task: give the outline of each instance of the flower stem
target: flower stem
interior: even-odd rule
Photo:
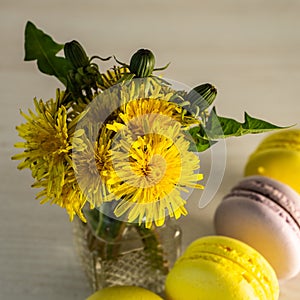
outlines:
[[[148,253],[149,260],[151,260],[151,266],[155,269],[161,270],[164,274],[168,274],[168,265],[167,260],[164,259],[164,250],[162,247],[162,242],[155,228],[151,228],[151,229],[146,228],[144,224],[138,225],[140,224],[135,224],[135,226],[136,230],[141,237],[144,245],[144,249],[146,253]]]

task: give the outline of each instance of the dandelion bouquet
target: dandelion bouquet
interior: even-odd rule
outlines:
[[[127,224],[132,224],[140,233],[151,232],[152,228],[163,226],[167,217],[178,219],[181,215],[187,215],[185,204],[191,188],[202,189],[199,157],[197,153],[204,151],[223,138],[253,133],[259,133],[280,128],[272,124],[252,117],[246,113],[243,124],[233,119],[218,116],[213,103],[218,92],[212,84],[206,83],[189,90],[175,88],[172,81],[156,75],[157,71],[165,70],[168,66],[156,68],[154,55],[150,50],[141,49],[134,53],[127,65],[113,56],[105,58],[98,56],[89,57],[79,42],[75,41],[59,44],[29,21],[25,30],[25,61],[36,60],[40,72],[57,77],[63,87],[57,90],[55,98],[47,101],[34,99],[35,111],[20,112],[27,122],[17,127],[20,137],[26,140],[15,145],[26,150],[12,158],[20,160],[19,169],[30,168],[34,182],[32,186],[39,189],[37,196],[41,203],[49,202],[65,208],[72,221],[76,215],[84,223],[88,223],[98,237],[114,240],[122,237]],[[149,251],[159,243],[154,234],[143,241]],[[113,61],[112,67],[104,72],[95,61]],[[151,252],[152,259],[161,262],[158,256]],[[109,249],[106,254],[112,255],[116,249]]]

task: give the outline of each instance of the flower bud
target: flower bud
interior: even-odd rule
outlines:
[[[214,86],[209,83],[205,83],[194,88],[189,92],[187,96],[187,100],[190,102],[192,107],[199,107],[200,111],[202,111],[206,109],[212,104],[215,99],[217,94],[217,90]]]
[[[89,64],[89,60],[84,49],[83,48],[80,44],[80,43],[74,40],[70,42],[67,42],[64,46],[64,52],[65,56],[72,64],[76,69],[81,67],[85,67]]]
[[[155,63],[155,59],[154,55],[150,50],[146,49],[139,49],[131,58],[129,68],[130,72],[134,74],[138,77],[147,77],[151,75],[154,69]]]

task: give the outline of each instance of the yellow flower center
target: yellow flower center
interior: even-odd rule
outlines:
[[[174,167],[171,161],[167,161],[172,157],[169,155],[167,156],[162,149],[168,149],[169,152],[174,152],[173,156],[178,157],[180,155],[175,145],[166,137],[159,134],[154,134],[152,133],[139,138],[133,143],[128,154],[130,163],[130,167],[132,171],[132,179],[128,182],[128,178],[124,178],[124,181],[137,187],[142,188],[149,188],[162,183],[168,175],[168,179],[172,176],[177,183],[178,181],[181,169],[180,162]],[[168,173],[171,171],[172,175]],[[155,198],[159,197],[158,194]]]

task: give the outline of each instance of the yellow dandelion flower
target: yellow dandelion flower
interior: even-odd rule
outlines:
[[[73,150],[73,160],[76,178],[82,192],[86,197],[92,207],[99,207],[104,201],[108,201],[110,196],[106,185],[107,179],[112,169],[111,162],[111,154],[110,150],[112,138],[111,137],[112,132],[105,128],[105,126],[99,130],[99,135],[96,141],[92,142],[85,136],[83,137],[83,141],[86,146],[84,151],[77,151],[75,146]]]
[[[142,135],[139,127],[138,132],[133,129],[139,126],[125,126],[118,131],[114,139],[112,150],[112,162],[114,169],[108,181],[111,191],[119,201],[119,203],[114,211],[115,215],[119,217],[126,214],[129,222],[145,222],[146,226],[150,227],[153,221],[159,226],[163,224],[165,219],[165,215],[169,214],[172,217],[178,218],[182,215],[186,215],[187,212],[184,206],[186,202],[183,198],[182,193],[187,193],[189,188],[204,188],[196,182],[202,179],[202,174],[197,173],[200,166],[199,159],[195,153],[189,151],[190,143],[186,138],[181,129],[181,124],[165,116],[157,118],[157,113],[154,123],[149,127],[150,123],[146,115],[144,122],[146,124],[146,131]],[[130,123],[134,123],[135,119],[140,124],[140,118],[133,118]]]
[[[42,188],[42,191],[37,194],[37,199],[41,199],[41,203],[49,202],[54,203],[66,208],[72,219],[74,210],[83,219],[83,215],[79,212],[79,208],[83,207],[84,197],[79,196],[71,202],[72,197],[66,201],[65,196],[67,186],[74,186],[74,180],[70,175],[72,163],[71,155],[72,147],[76,144],[77,148],[83,150],[80,137],[84,131],[75,131],[76,125],[79,119],[68,120],[68,114],[67,109],[64,105],[59,105],[63,93],[58,92],[55,100],[51,99],[44,103],[42,100],[38,101],[34,99],[36,113],[30,110],[28,115],[22,112],[21,113],[27,122],[17,127],[19,134],[25,141],[14,145],[19,148],[25,148],[24,152],[15,155],[11,159],[18,159],[23,161],[18,166],[19,169],[29,168],[35,181],[32,187]],[[70,206],[74,207],[71,210]]]
[[[179,122],[184,126],[188,127],[194,124],[198,124],[200,121],[191,115],[187,116],[184,116],[184,108],[177,104],[170,101],[175,94],[176,96],[176,91],[165,87],[153,80],[148,78],[141,80],[134,80],[130,83],[121,87],[120,96],[119,117],[110,125],[108,125],[110,130],[118,131],[123,125],[127,123],[133,118],[138,116],[151,115],[154,117],[156,115],[165,115]]]
[[[21,114],[28,122],[17,127],[20,136],[27,141],[25,142],[18,143],[14,146],[27,149],[24,153],[15,156],[16,159],[25,159],[19,166],[19,169],[27,168],[34,169],[37,161],[46,160],[58,160],[71,149],[67,140],[68,132],[66,124],[66,119],[67,115],[64,107],[59,108],[54,114],[51,113],[52,109],[55,104],[52,100],[45,104],[41,100],[38,102],[35,98],[34,102],[37,113],[37,116],[29,109],[29,116],[21,112]],[[51,158],[48,158],[50,154]]]

